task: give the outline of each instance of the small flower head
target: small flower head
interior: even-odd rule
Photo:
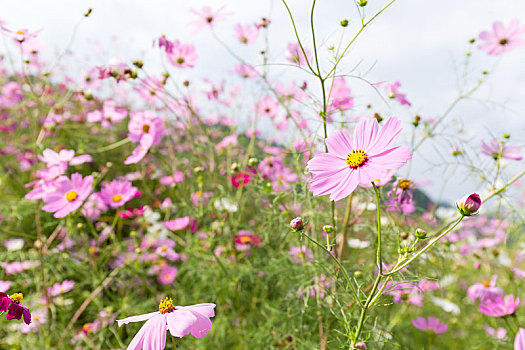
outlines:
[[[430,317],[426,319],[422,317],[417,318],[412,320],[412,324],[418,329],[437,334],[445,333],[448,329],[447,323],[442,323],[439,319],[434,317]]]
[[[503,298],[501,297],[496,297],[493,299],[485,300],[479,307],[479,312],[488,316],[495,317],[500,317],[514,314],[519,304],[519,298],[516,298],[512,295],[508,295]]]
[[[477,213],[481,205],[481,199],[479,195],[475,193],[474,193],[464,197],[458,204],[457,202],[457,207],[460,213],[465,216],[469,216],[473,215]]]

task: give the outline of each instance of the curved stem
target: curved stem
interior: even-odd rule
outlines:
[[[343,273],[344,276],[353,294],[356,301],[359,305],[360,307],[364,307],[363,306],[357,293],[345,268],[344,267],[337,258],[333,255],[331,251],[326,249],[323,245],[319,243],[305,233],[302,233],[303,237],[304,236],[314,244],[319,247],[324,251],[329,254],[329,255],[334,261],[338,266]]]

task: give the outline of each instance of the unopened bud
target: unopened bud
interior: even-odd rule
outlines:
[[[232,163],[230,167],[230,169],[234,172],[238,172],[240,169],[240,165],[237,163]]]
[[[135,60],[134,62],[133,60],[133,65],[140,69],[141,68],[143,67],[144,63],[140,60]]]
[[[418,127],[421,120],[421,117],[418,115],[417,114],[414,118],[413,122],[411,123],[415,126],[413,127]]]
[[[302,219],[301,217],[297,217],[292,220],[291,221],[289,225],[293,230],[298,231],[302,230],[304,224]]]
[[[510,134],[504,134],[503,137],[505,139],[509,139],[510,138]]]
[[[404,240],[408,238],[409,237],[408,233],[404,232],[401,232],[400,234],[400,238]]]
[[[250,166],[254,166],[258,164],[258,159],[256,158],[250,158],[248,161],[248,165]]]
[[[362,7],[366,6],[368,2],[369,1],[364,0],[360,0],[358,3],[359,6]]]
[[[415,232],[415,237],[421,239],[425,239],[427,235],[426,231],[423,230],[419,228],[417,228]]]
[[[344,20],[341,20],[340,25],[343,27],[347,27],[349,23],[350,22],[346,19],[342,19]]]
[[[334,227],[331,225],[324,225],[323,227],[323,231],[327,233],[330,233],[334,231]]]
[[[457,202],[457,207],[460,213],[464,216],[469,216],[473,215],[477,213],[481,205],[481,199],[479,195],[475,193],[469,195],[464,197],[458,204]]]

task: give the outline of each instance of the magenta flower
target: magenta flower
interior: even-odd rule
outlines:
[[[519,161],[523,159],[520,148],[516,146],[512,146],[502,145],[502,141],[493,138],[488,145],[482,140],[481,147],[481,152],[486,155],[490,156],[496,160],[502,158]]]
[[[496,298],[505,296],[505,293],[502,288],[496,287],[496,283],[497,275],[494,275],[491,281],[485,281],[481,283],[476,283],[471,286],[467,289],[467,297],[474,302],[478,299],[480,302],[484,302],[487,300],[492,300]]]
[[[412,319],[412,324],[419,330],[431,332],[437,334],[445,333],[448,329],[447,323],[442,323],[439,319],[434,317],[430,317],[426,319],[422,317],[415,318],[417,319]]]
[[[516,335],[514,343],[514,350],[525,350],[525,329],[520,327]]]
[[[55,212],[54,217],[57,218],[61,218],[78,209],[89,195],[91,191],[91,186],[93,182],[93,176],[89,175],[84,178],[78,173],[71,174],[71,179],[63,176],[59,178],[55,181],[56,191],[44,195],[43,201],[47,204],[41,208],[47,212]]]
[[[490,55],[499,55],[505,52],[507,52],[525,44],[525,40],[521,37],[524,32],[525,34],[525,26],[521,27],[519,19],[514,18],[509,24],[507,28],[499,21],[493,23],[493,32],[484,31],[480,33],[479,38],[484,42],[478,46],[479,49],[484,50]]]
[[[197,61],[198,56],[194,45],[190,44],[182,44],[177,40],[172,43],[170,52],[167,51],[167,57],[169,62],[174,66],[180,68],[193,68]]]
[[[178,218],[176,219],[163,222],[163,225],[168,229],[172,231],[176,231],[185,229],[190,223],[190,219],[189,215],[184,217]]]
[[[243,44],[248,45],[252,43],[257,39],[259,32],[258,33],[258,28],[254,26],[249,24],[245,24],[243,25],[239,23],[237,23],[234,28],[237,39]]]
[[[161,350],[165,348],[166,342],[166,332],[168,329],[172,336],[181,338],[186,335],[191,334],[197,338],[201,338],[205,336],[211,328],[212,324],[209,318],[215,316],[214,309],[216,305],[210,303],[191,305],[193,306],[174,306],[171,299],[166,298],[159,303],[159,311],[141,315],[129,317],[121,320],[117,320],[118,326],[132,322],[147,321],[135,336],[129,345],[127,349],[132,350],[150,349]]]
[[[480,197],[477,193],[473,193],[471,194],[466,196],[457,203],[457,207],[460,213],[465,216],[470,216],[476,214],[480,207],[482,202]]]
[[[178,183],[184,181],[185,177],[184,178],[184,173],[180,171],[175,171],[172,175],[166,176],[161,177],[159,181],[162,185],[169,186],[175,186],[177,182]]]
[[[495,317],[500,317],[513,314],[516,310],[519,304],[519,298],[514,298],[514,296],[509,294],[503,298],[501,297],[497,297],[493,299],[484,300],[483,303],[479,305],[479,312],[488,316]]]
[[[374,118],[362,119],[355,128],[353,139],[341,131],[335,131],[325,141],[329,152],[315,155],[308,163],[308,170],[313,175],[310,181],[310,190],[314,195],[319,196],[330,194],[330,200],[337,201],[344,198],[354,191],[359,184],[369,184],[373,181],[387,176],[387,170],[398,168],[403,165],[411,158],[412,154],[407,146],[388,148],[395,140],[401,131],[400,121],[392,116],[385,124],[380,132],[378,132],[378,121]]]
[[[415,206],[413,198],[413,185],[411,181],[407,179],[397,179],[392,185],[392,189],[387,194],[387,199],[385,202],[388,211],[399,211],[403,213],[403,215],[409,215],[415,211]]]
[[[111,182],[105,184],[102,188],[100,192],[100,198],[108,205],[113,208],[121,207],[127,202],[131,200],[136,194],[138,190],[134,187],[130,181],[124,180],[114,180]]]
[[[15,319],[19,320],[23,317],[24,322],[29,325],[31,322],[31,314],[29,309],[20,304],[23,297],[22,293],[15,293],[9,296],[6,293],[0,292],[0,312],[7,312],[6,318],[9,320]]]
[[[303,228],[304,222],[303,224],[303,220],[301,217],[297,217],[293,219],[292,219],[289,225],[293,230],[299,230]]]
[[[177,267],[169,266],[170,265],[166,265],[162,267],[158,276],[157,279],[161,284],[169,284],[173,283],[174,279],[177,275],[178,271]]]

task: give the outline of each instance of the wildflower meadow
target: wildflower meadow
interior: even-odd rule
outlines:
[[[383,64],[382,55],[359,60],[360,42],[370,42],[370,28],[399,20],[390,13],[405,0],[333,1],[346,10],[327,12],[332,3],[321,1],[266,0],[272,11],[248,17],[236,14],[250,2],[207,1],[203,6],[192,5],[173,15],[192,35],[157,32],[133,59],[119,59],[119,45],[103,48],[111,60],[92,47],[87,59],[78,53],[78,34],[101,14],[95,5],[75,14],[76,26],[61,28],[70,41],[44,42],[45,27],[13,24],[0,11],[0,284],[0,349],[175,349],[504,349],[525,350],[525,201],[524,174],[525,122],[510,121],[510,113],[522,120],[523,110],[510,102],[523,100],[524,76],[517,78],[522,88],[507,89],[497,77],[501,69],[524,64],[525,20],[517,15],[486,21],[483,28],[469,28],[469,36],[456,35],[444,55],[455,74],[446,91],[417,100],[410,91],[426,91],[440,80],[430,64],[414,86],[396,78],[396,65],[387,65],[378,79],[373,67]],[[384,39],[370,44],[379,52],[403,53]],[[412,30],[422,53],[432,38]],[[491,91],[505,94],[500,100],[489,99]],[[428,109],[430,99],[439,109]]]

